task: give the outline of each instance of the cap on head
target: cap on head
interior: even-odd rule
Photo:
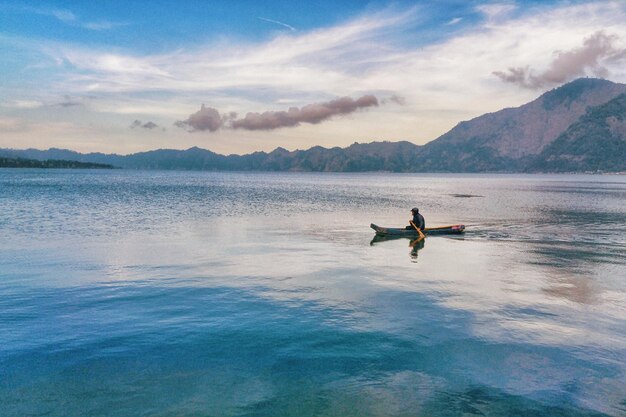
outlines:
[[[415,207],[411,209],[411,212],[414,213],[419,213],[419,209],[416,207]]]

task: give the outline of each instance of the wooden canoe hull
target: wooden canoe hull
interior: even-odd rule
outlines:
[[[377,235],[384,236],[396,236],[413,237],[418,235],[417,231],[413,229],[395,228],[391,228],[381,227],[371,223],[370,227],[375,230]],[[460,234],[464,233],[465,227],[464,225],[452,225],[433,228],[427,228],[423,231],[425,235],[439,235]]]

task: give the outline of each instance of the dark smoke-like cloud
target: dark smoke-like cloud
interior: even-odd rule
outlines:
[[[71,97],[69,95],[65,95],[64,97],[64,101],[58,103],[55,105],[65,108],[69,107],[80,106],[82,102],[75,100]]]
[[[61,107],[66,108],[80,106],[84,106],[90,101],[99,99],[99,97],[94,95],[84,95],[76,97],[73,97],[69,95],[64,95],[62,100],[58,102],[50,104],[50,106],[55,107]]]
[[[66,102],[62,102],[58,103],[58,106],[66,108],[69,107],[77,106],[81,105],[81,103],[72,101],[64,101]]]
[[[302,123],[317,124],[334,116],[348,114],[360,109],[378,105],[378,99],[371,95],[366,95],[355,100],[349,97],[344,97],[324,103],[309,104],[301,108],[293,107],[286,111],[270,111],[262,113],[247,113],[243,119],[235,120],[231,123],[234,129],[259,130],[271,130],[276,128],[297,126]]]
[[[241,119],[237,119],[237,113],[232,113],[221,115],[216,109],[202,105],[199,111],[191,115],[187,120],[174,122],[175,126],[184,128],[191,132],[207,130],[213,132],[223,128],[251,130],[271,130],[284,127],[294,127],[303,123],[318,124],[334,116],[352,113],[360,109],[378,105],[378,99],[371,95],[366,95],[355,100],[349,97],[344,97],[324,103],[316,103],[307,105],[301,108],[293,107],[286,111],[269,111],[261,113],[251,112]]]
[[[140,127],[146,129],[152,130],[159,127],[155,122],[149,121],[145,123],[139,120],[136,120],[131,123],[130,128],[133,129]]]
[[[174,125],[178,127],[183,128],[191,132],[198,131],[208,131],[212,132],[216,131],[224,126],[226,122],[227,122],[237,117],[236,113],[232,113],[221,115],[215,108],[207,107],[203,104],[198,112],[191,114],[187,120],[174,122]]]
[[[499,71],[492,72],[503,81],[515,84],[525,88],[536,89],[557,85],[569,81],[574,78],[590,74],[606,78],[609,74],[608,69],[602,65],[606,62],[617,62],[626,58],[626,49],[615,48],[614,44],[619,38],[615,35],[607,35],[602,31],[598,31],[585,40],[582,46],[565,52],[561,51],[556,52],[556,56],[546,71],[538,75],[528,67],[509,68],[507,72]]]
[[[385,98],[380,102],[383,104],[392,103],[403,106],[406,105],[406,98],[401,96],[396,95],[392,95],[391,97]]]

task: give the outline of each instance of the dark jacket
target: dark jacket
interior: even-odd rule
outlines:
[[[423,216],[419,213],[415,213],[412,220],[415,225],[421,230],[423,231],[425,228],[425,220]],[[410,227],[412,228],[412,224]]]

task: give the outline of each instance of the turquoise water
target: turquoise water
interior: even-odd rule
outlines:
[[[499,415],[557,416],[626,415],[626,176],[299,174],[33,170],[0,170],[0,415],[165,415],[422,416]],[[429,226],[463,223],[468,227],[465,237],[428,237],[422,246],[411,247],[408,239],[372,242],[371,222],[384,226],[407,225],[412,206],[419,206]]]

